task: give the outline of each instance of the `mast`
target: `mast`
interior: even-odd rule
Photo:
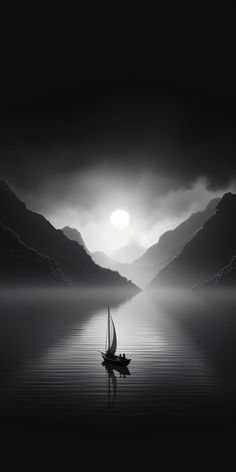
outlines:
[[[110,309],[108,304],[108,352],[110,349]]]

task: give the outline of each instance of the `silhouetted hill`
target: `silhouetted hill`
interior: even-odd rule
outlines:
[[[234,253],[236,244],[236,196],[231,193],[226,193],[217,206],[215,214],[210,218],[207,221],[194,237],[184,248],[178,256],[176,257],[159,272],[150,285],[153,288],[163,286],[182,286],[191,287],[202,282],[215,274],[228,264]]]
[[[111,260],[106,254],[100,251],[90,252],[87,248],[84,242],[80,232],[77,229],[67,226],[62,229],[62,230],[65,235],[71,240],[77,241],[79,244],[83,246],[85,250],[92,258],[94,262],[102,267],[107,268],[113,269],[114,264],[115,266],[115,261]]]
[[[68,281],[59,268],[55,260],[47,256],[41,255],[34,250],[26,246],[17,234],[7,227],[0,220],[0,285],[11,283],[11,284],[50,285],[68,285]]]
[[[130,282],[129,282],[118,273],[100,267],[94,263],[83,247],[75,241],[72,241],[65,236],[62,230],[57,230],[41,215],[28,209],[24,203],[20,201],[8,186],[5,181],[0,180],[0,218],[4,224],[17,233],[26,245],[34,249],[41,254],[46,255],[56,260],[61,270],[70,281],[75,283],[100,286],[105,285],[123,288],[128,288],[134,290],[138,289]]]
[[[122,274],[129,278],[142,287],[149,283],[153,278],[173,257],[177,256],[187,243],[193,238],[196,233],[202,226],[214,213],[217,205],[221,200],[217,198],[211,200],[205,209],[205,210],[194,213],[186,220],[179,225],[174,229],[166,232],[160,237],[158,242],[152,246],[139,258],[134,261],[133,264],[120,264],[114,267]]]
[[[95,263],[103,267],[112,269],[117,270],[115,266],[116,266],[116,261],[114,261],[107,256],[104,252],[100,251],[96,251],[90,254]]]
[[[216,198],[211,200],[205,209],[205,210],[194,213],[186,220],[180,224],[173,230],[168,231],[160,236],[158,243],[149,248],[142,257],[135,261],[136,264],[143,265],[151,264],[155,261],[162,266],[167,263],[170,259],[178,254],[188,242],[192,239],[195,234],[201,227],[214,213],[218,203],[220,202],[220,198]]]
[[[198,289],[205,288],[235,288],[236,286],[236,255],[235,253],[229,264],[225,266],[225,267],[205,281],[196,287],[194,287]]]
[[[88,255],[89,254],[90,256],[90,251],[88,250],[82,237],[80,232],[77,229],[69,227],[70,226],[64,226],[66,227],[62,228],[63,233],[71,240],[73,240],[77,242],[84,248]]]

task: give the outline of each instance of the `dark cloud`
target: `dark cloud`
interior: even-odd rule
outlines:
[[[139,173],[147,170],[172,177],[181,183],[189,183],[201,176],[207,177],[210,187],[225,184],[235,175],[235,158],[236,144],[235,127],[236,123],[235,112],[236,99],[227,97],[214,96],[201,92],[163,87],[157,82],[137,80],[106,81],[98,84],[65,88],[43,97],[36,101],[2,114],[1,127],[1,172],[14,182],[29,188],[40,184],[57,176],[72,174],[100,164],[110,166],[131,174]]]
[[[75,37],[71,38],[60,24],[60,33],[43,44],[44,32],[41,26],[35,42],[32,32],[26,36],[26,42],[22,44],[22,29],[17,38],[8,33],[7,47],[1,55],[0,98],[0,176],[6,178],[30,208],[43,212],[58,228],[68,224],[81,230],[89,247],[95,250],[114,249],[133,239],[145,246],[152,244],[162,232],[175,226],[192,212],[203,208],[213,196],[222,196],[223,191],[235,189],[236,173],[235,157],[236,145],[235,127],[236,123],[236,90],[234,22],[235,14],[215,6],[208,15],[204,5],[204,12],[191,12],[184,9],[182,23],[176,16],[171,20],[170,16],[154,15],[155,24],[151,26],[150,11],[147,23],[143,17],[138,21],[127,21],[127,32],[122,22],[108,21],[109,31],[96,18],[97,28],[89,22],[83,31],[81,16]],[[123,240],[110,228],[109,217],[112,210],[123,207],[130,213],[131,221]],[[132,31],[131,24],[137,26],[136,31]]]
[[[86,42],[75,44],[74,48],[49,43],[42,51],[42,44],[35,45],[33,50],[26,49],[14,44],[14,54],[8,53],[6,63],[2,62],[1,109],[0,113],[1,125],[0,148],[1,152],[0,173],[12,183],[29,191],[42,188],[48,183],[99,167],[136,179],[145,172],[163,177],[161,191],[168,191],[170,186],[189,186],[200,177],[205,176],[210,188],[220,188],[228,184],[235,176],[235,153],[236,147],[235,124],[235,107],[236,103],[233,30],[221,11],[217,18],[208,23],[204,13],[205,23],[194,28],[190,20],[187,31],[182,31],[180,25],[172,31],[172,24],[161,37],[140,30],[131,42],[121,42],[119,34],[116,41],[101,41],[100,34],[86,35]]]

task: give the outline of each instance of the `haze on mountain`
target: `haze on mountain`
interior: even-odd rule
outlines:
[[[84,248],[88,255],[90,252],[86,246],[81,234],[76,228],[72,228],[68,226],[66,226],[62,228],[63,233],[71,240],[73,240],[77,242]]]
[[[114,261],[108,257],[105,253],[101,251],[97,251],[93,252],[89,251],[82,237],[80,232],[75,228],[72,228],[68,226],[65,226],[62,230],[65,235],[70,239],[78,242],[85,250],[91,257],[95,263],[102,267],[117,270],[115,267],[116,263],[116,261]]]
[[[28,209],[24,203],[18,199],[9,187],[4,180],[0,180],[0,218],[3,224],[19,235],[24,244],[38,252],[42,255],[55,259],[60,269],[66,278],[74,284],[93,286],[110,286],[129,290],[134,292],[138,290],[132,283],[128,281],[118,273],[99,267],[76,241],[72,241],[65,236],[62,230],[57,230],[41,215]]]
[[[110,256],[109,256],[102,251],[94,251],[92,252],[88,250],[80,232],[76,228],[72,228],[66,225],[62,230],[69,239],[77,241],[81,245],[83,246],[87,253],[91,256],[95,263],[103,267],[113,269],[119,271],[119,263],[127,263],[131,262],[141,255],[144,251],[144,248],[137,244],[138,243],[133,242],[121,247],[117,250],[112,252]]]
[[[101,266],[101,267],[108,268],[112,270],[119,270],[116,268],[117,262],[113,260],[103,252],[101,251],[96,251],[90,254],[95,263]]]
[[[135,242],[130,242],[129,244],[125,245],[114,251],[110,254],[111,258],[119,262],[120,263],[131,263],[136,259],[142,255],[145,250],[142,246]]]
[[[164,287],[192,287],[203,282],[216,274],[229,264],[235,253],[236,245],[236,195],[229,192],[225,194],[217,205],[215,214],[207,220],[203,226],[190,241],[186,245],[177,257],[173,258],[157,275],[150,284],[149,287],[153,289]]]
[[[214,214],[216,207],[220,200],[219,198],[211,200],[207,206],[203,211],[199,211],[193,214],[186,220],[179,225],[174,229],[166,232],[160,237],[158,242],[145,251],[145,253],[131,264],[120,264],[116,266],[117,270],[123,275],[129,278],[141,287],[146,286],[160,270],[163,267],[174,257],[177,256],[187,243],[193,238],[195,234],[209,218]]]

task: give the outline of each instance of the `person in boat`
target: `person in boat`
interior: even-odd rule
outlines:
[[[112,358],[114,358],[115,357],[113,353],[111,353],[108,349],[106,352],[106,356]]]
[[[119,354],[119,358],[121,361],[122,357],[121,354]]]
[[[123,359],[126,359],[124,352],[123,354]]]

